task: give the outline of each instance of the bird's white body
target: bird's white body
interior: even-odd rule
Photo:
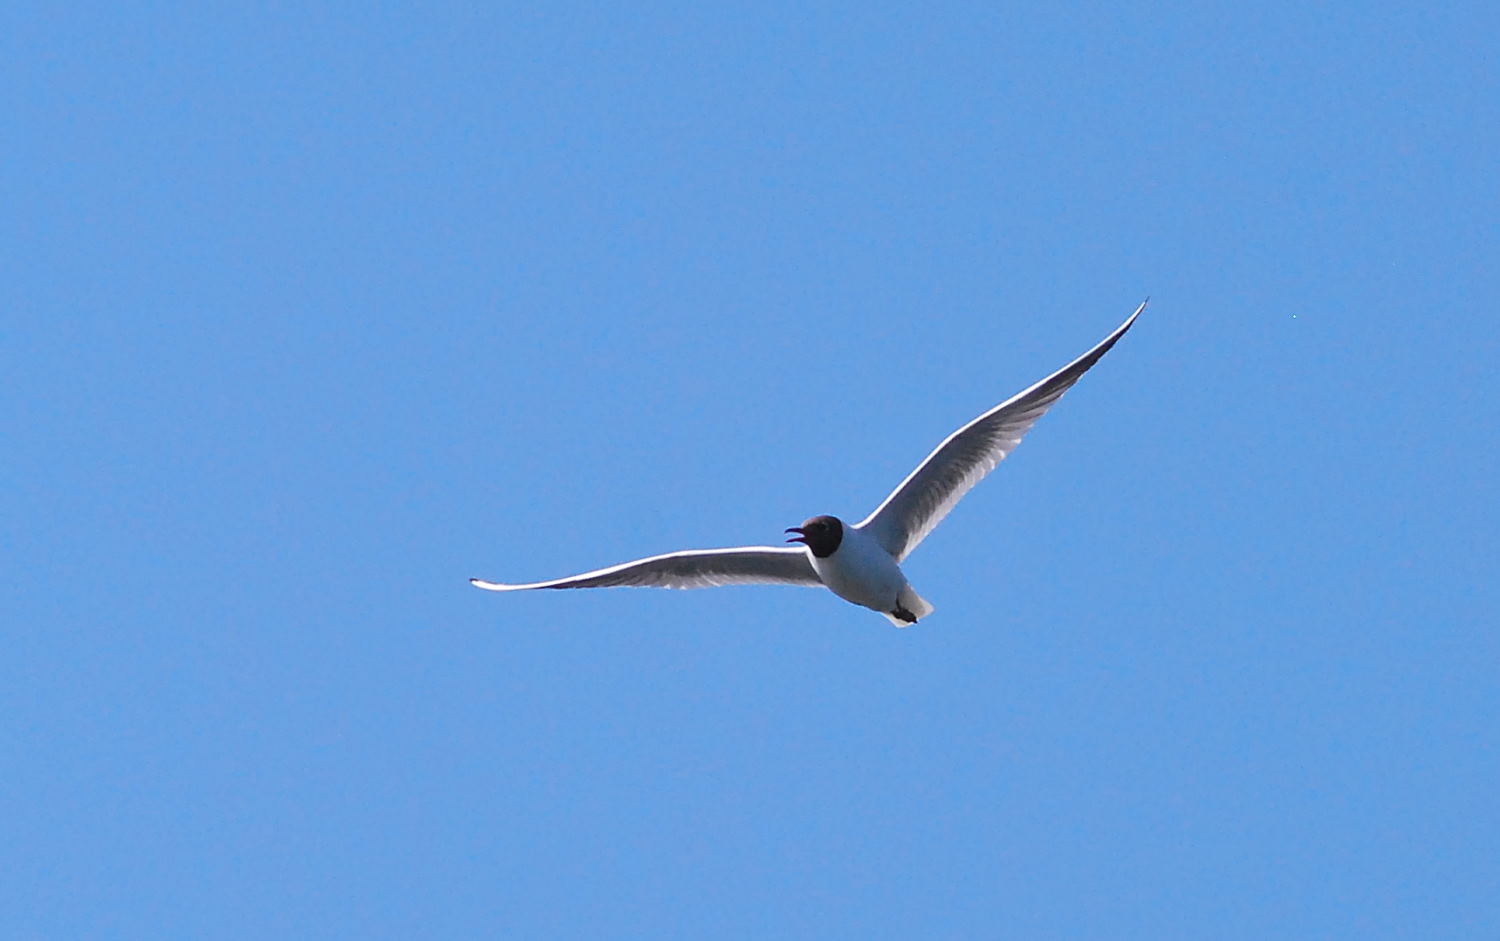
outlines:
[[[894,624],[903,628],[909,624],[891,613],[897,609],[905,609],[921,619],[934,609],[913,590],[892,555],[865,530],[848,525],[836,550],[824,559],[807,550],[809,560],[823,584],[840,597],[855,604],[880,612]]]

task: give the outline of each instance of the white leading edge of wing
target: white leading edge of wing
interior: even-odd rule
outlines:
[[[629,586],[687,589],[739,584],[783,584],[819,586],[823,583],[812,567],[805,549],[790,547],[750,546],[729,548],[681,551],[637,560],[569,577],[527,584],[504,584],[475,579],[469,580],[477,587],[494,591]]]

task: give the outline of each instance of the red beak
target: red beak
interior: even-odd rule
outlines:
[[[806,544],[804,528],[799,527],[792,527],[785,530],[786,533],[797,533],[798,535],[787,539],[786,543],[799,543]]]

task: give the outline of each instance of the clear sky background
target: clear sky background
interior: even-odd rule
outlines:
[[[7,572],[0,682],[0,937],[1047,938],[1483,937],[1500,935],[1500,606],[1495,582],[1500,93],[1495,4],[1277,3],[1248,4],[9,4],[0,15],[5,243],[0,259],[0,561]],[[676,548],[767,542],[813,513],[863,517],[948,431],[1089,348],[1150,294],[1148,314],[907,562],[908,575],[937,612],[909,631],[821,592],[786,588],[491,595],[465,579],[542,579]]]

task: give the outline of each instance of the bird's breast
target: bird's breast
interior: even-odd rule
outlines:
[[[825,558],[811,557],[812,564],[822,580],[837,595],[856,604],[882,611],[890,610],[907,581],[894,559],[869,534],[848,526],[836,552]]]

